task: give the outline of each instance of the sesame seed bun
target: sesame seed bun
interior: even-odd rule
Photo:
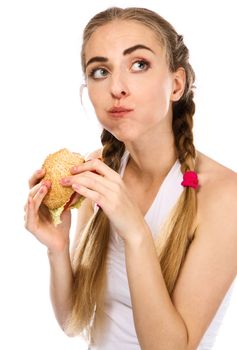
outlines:
[[[42,168],[45,169],[45,175],[43,180],[50,180],[51,184],[51,188],[47,194],[44,198],[43,203],[47,206],[50,211],[53,221],[55,221],[55,213],[56,215],[57,223],[61,222],[60,217],[65,205],[70,202],[71,197],[72,198],[74,191],[71,187],[65,187],[60,184],[60,179],[64,177],[71,176],[70,169],[73,166],[82,164],[84,162],[84,158],[78,153],[74,153],[64,148],[54,153],[48,155],[43,163]],[[85,197],[80,197],[80,204],[83,198]]]

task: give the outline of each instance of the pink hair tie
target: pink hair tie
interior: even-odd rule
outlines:
[[[199,188],[198,187],[198,177],[196,172],[194,171],[186,171],[183,175],[183,181],[180,183],[185,187],[191,187],[195,189]]]

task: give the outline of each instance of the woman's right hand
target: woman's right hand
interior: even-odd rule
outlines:
[[[69,235],[71,223],[71,214],[70,210],[65,210],[61,215],[62,224],[55,226],[52,222],[48,208],[42,203],[43,199],[49,190],[51,185],[49,181],[41,181],[45,174],[45,171],[42,169],[37,171],[33,174],[29,180],[29,186],[30,190],[27,201],[25,205],[25,228],[29,231],[43,244],[48,247],[49,252],[60,252],[64,250],[69,244]]]

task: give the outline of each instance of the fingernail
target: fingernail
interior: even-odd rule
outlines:
[[[61,178],[59,182],[64,185],[69,185],[70,183],[70,179],[66,178],[62,178],[62,180]]]
[[[76,166],[74,166],[71,168],[71,172],[77,172],[78,171],[78,167]]]
[[[72,184],[72,188],[76,190],[79,190],[80,189],[80,185],[76,183],[74,184]]]
[[[51,182],[48,180],[44,180],[43,182],[42,180],[42,185],[44,185],[49,189],[51,186]]]
[[[47,187],[44,185],[43,184],[40,188],[39,192],[41,193],[45,193],[44,192]]]

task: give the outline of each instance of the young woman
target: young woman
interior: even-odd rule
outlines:
[[[62,328],[70,335],[80,333],[89,336],[89,349],[118,350],[177,350],[212,349],[220,323],[226,311],[237,269],[237,177],[236,173],[196,150],[193,141],[192,127],[195,108],[193,97],[194,72],[188,61],[188,50],[182,38],[166,20],[150,10],[139,8],[110,8],[91,19],[84,31],[82,51],[82,65],[90,98],[103,129],[101,137],[103,148],[94,152],[84,164],[71,170],[72,176],[61,180],[62,186],[71,186],[79,194],[86,198],[78,212],[78,221],[75,241],[71,250],[69,242],[70,220],[70,211],[63,212],[63,223],[55,228],[44,213],[41,203],[50,187],[49,183],[40,182],[44,174],[42,170],[35,173],[28,182],[31,188],[26,206],[25,225],[47,248],[51,271],[51,297],[56,317]]]

